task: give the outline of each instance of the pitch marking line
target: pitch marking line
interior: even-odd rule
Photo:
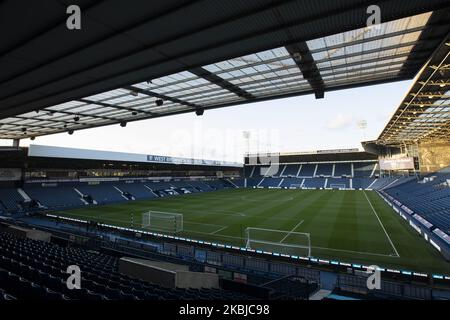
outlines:
[[[379,217],[370,200],[366,194],[364,190],[363,192],[372,210],[381,226],[391,245],[395,252],[395,256],[400,257],[400,256],[390,237],[381,221]]]
[[[323,247],[311,246],[312,249],[328,250],[335,251],[354,253],[359,254],[370,255],[379,256],[399,258],[401,256],[396,256],[381,254],[366,252],[354,251],[350,250],[338,249]],[[233,239],[237,239],[242,240],[242,239],[243,238],[234,236],[224,235],[217,234],[218,232],[223,230],[229,226],[224,226],[226,227],[221,227],[222,230],[217,230],[212,233],[203,232],[199,231],[185,229],[184,232],[188,232],[197,234],[208,235],[218,237]],[[111,221],[124,222],[129,222],[127,221],[117,219],[110,219]],[[83,216],[81,215],[76,215],[79,216]],[[90,216],[86,216],[84,217],[88,217]]]
[[[304,221],[305,220],[301,220],[300,222],[296,224],[292,230],[287,233],[285,237],[283,237],[283,239],[278,242],[281,243],[288,238],[289,235],[297,229],[297,227],[299,227]]]
[[[401,256],[395,256],[391,255],[374,253],[368,252],[355,251],[342,249],[337,249],[325,247],[311,246],[311,248],[315,249],[324,250],[335,251],[352,253],[359,254],[367,255],[380,256],[394,258],[398,258]]]
[[[184,221],[185,226],[187,224],[201,225],[208,226],[221,227],[224,225],[211,224],[198,222],[188,221]]]
[[[212,235],[224,230],[227,228],[228,228],[228,226],[224,226],[219,229],[210,233]]]
[[[100,216],[100,214],[93,216],[76,214],[66,213],[67,215],[76,217],[77,218],[83,217],[91,219],[93,218],[96,219],[102,219],[104,220],[99,222],[102,223],[112,223],[117,222],[126,224],[131,225],[130,220],[126,219],[111,219],[113,218],[106,219],[102,218],[106,215],[108,215],[111,213],[104,214]],[[228,227],[228,226],[219,225],[213,224],[194,222],[187,221],[189,222],[184,222],[184,225],[188,224],[207,226],[212,226],[218,228],[218,229],[212,232],[208,233],[204,232],[199,232],[194,230],[186,229],[182,231],[189,232],[207,234],[211,235],[223,230],[224,229]],[[165,231],[162,229],[143,227],[141,222],[135,221],[135,226],[150,230]],[[61,215],[62,218],[65,215]]]
[[[356,251],[341,249],[329,248],[327,247],[311,246],[312,249],[326,250],[333,251],[343,252],[364,255],[369,255],[386,257],[393,258],[399,258],[399,256],[395,256],[391,255],[383,254],[368,252],[360,251]],[[233,239],[243,240],[244,239],[240,237],[225,235],[215,234],[212,236],[219,237]],[[198,234],[207,235],[212,235],[212,234],[204,232],[196,231],[189,231],[189,232]],[[273,242],[269,243],[273,245]]]
[[[221,215],[238,216],[245,217],[246,215],[242,213],[234,211],[228,210],[217,210],[205,212],[206,211],[200,211],[193,209],[187,209],[173,208],[167,207],[167,209],[172,210],[182,210],[182,212],[175,212],[178,214],[208,214]],[[151,211],[153,210],[149,209],[147,210]],[[165,212],[168,213],[170,212]]]

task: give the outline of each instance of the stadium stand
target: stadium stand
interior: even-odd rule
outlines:
[[[392,184],[398,180],[398,178],[392,177],[381,177],[374,180],[373,184],[372,184],[368,187],[373,190],[381,190],[386,187],[387,187]]]
[[[145,199],[157,197],[153,192],[142,183],[140,182],[130,181],[132,182],[128,182],[120,184],[118,186],[123,192],[127,192],[132,195],[135,199]]]
[[[421,179],[413,178],[402,178],[403,182],[385,188],[384,191],[391,196],[405,205],[415,213],[419,214],[440,229],[446,232],[450,232],[450,174],[445,170],[427,175]]]
[[[334,166],[335,167],[333,176],[335,177],[348,176],[352,176],[351,163],[335,163]]]
[[[243,294],[225,290],[213,289],[195,289],[165,288],[118,272],[118,258],[104,254],[85,250],[81,248],[61,247],[55,244],[18,237],[7,233],[0,233],[0,300],[28,299],[57,300],[191,300],[199,299],[208,300],[224,299],[228,300],[247,299],[252,297]],[[70,290],[63,279],[67,278],[66,268],[68,264],[78,265],[83,271],[82,276],[82,289],[76,290]]]
[[[16,188],[0,188],[0,210],[5,211],[16,211],[20,210],[20,204],[24,202],[24,198],[18,193]]]
[[[213,190],[221,190],[221,189],[234,187],[230,182],[226,180],[221,179],[219,180],[209,180],[205,181],[206,184],[210,186]]]
[[[353,172],[354,170],[353,176],[356,177],[371,177],[373,170],[374,172],[375,164],[373,163],[353,163]]]
[[[319,164],[318,163],[317,168],[315,175],[318,176],[332,176],[333,166],[333,164]]]
[[[24,191],[33,199],[37,201],[43,205],[50,208],[58,208],[62,209],[82,206],[88,204],[85,202],[83,202],[81,195],[75,191],[73,186],[45,186],[34,184],[25,184]]]
[[[349,189],[350,187],[350,179],[342,178],[328,178],[326,188],[343,189]]]
[[[369,178],[353,178],[352,181],[352,185],[353,189],[367,189],[374,183],[375,179]]]
[[[310,179],[305,179],[304,182],[303,186],[306,188],[324,188],[325,186],[326,179],[324,178],[308,178]]]
[[[84,196],[89,196],[93,199],[99,204],[119,202],[126,200],[117,189],[113,186],[109,184],[100,184],[96,185],[80,185],[76,187]]]
[[[282,173],[282,176],[286,177],[297,176],[297,174],[299,170],[299,165],[286,165],[286,167]]]
[[[243,178],[237,178],[239,179],[234,179],[230,180],[232,184],[233,184],[237,187],[241,188],[245,187],[245,180],[247,179]]]
[[[232,182],[225,179],[217,179],[215,180],[192,180],[184,181],[180,180],[174,181],[153,182],[148,180],[137,180],[106,182],[102,182],[89,185],[86,183],[25,183],[23,189],[24,195],[28,196],[32,202],[36,202],[35,207],[41,206],[48,209],[54,210],[74,208],[89,205],[98,205],[135,200],[149,199],[189,193],[207,192],[229,188],[243,187],[245,179],[237,179]],[[0,213],[13,213],[21,211],[24,206],[26,206],[25,200],[18,192],[16,188],[0,188]],[[262,178],[258,179],[248,179],[249,186],[256,186],[261,182]],[[269,179],[267,183],[272,182]]]
[[[261,187],[266,187],[270,188],[277,187],[279,186],[283,179],[284,178],[264,178],[259,185]]]
[[[316,165],[314,164],[303,164],[302,166],[299,174],[298,177],[313,177],[316,169]]]
[[[245,179],[247,180],[247,187],[254,187],[259,186],[257,185],[261,182],[262,178],[249,178]]]
[[[249,166],[247,167],[246,168],[246,173],[248,173],[248,176],[251,177],[256,178],[261,176],[260,166]]]
[[[290,177],[292,178],[284,178],[282,184],[279,186],[288,188],[293,187],[300,187],[305,179],[303,178],[294,178]]]
[[[214,190],[210,185],[202,181],[190,181],[190,185],[191,185],[199,190],[203,192],[212,191]]]

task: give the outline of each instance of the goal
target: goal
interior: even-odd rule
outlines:
[[[346,184],[330,184],[330,188],[333,189],[337,189],[342,190],[346,189]]]
[[[246,248],[251,249],[265,251],[275,253],[299,256],[311,256],[311,245],[310,234],[306,233],[268,229],[248,227],[245,231],[246,241]]]
[[[157,231],[163,231],[173,233],[177,233],[183,231],[183,214],[166,212],[154,211],[149,211],[142,214],[142,227]]]
[[[290,188],[294,188],[299,189],[302,187],[302,184],[290,184]]]

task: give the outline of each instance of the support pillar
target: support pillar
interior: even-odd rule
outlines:
[[[20,139],[13,139],[13,147],[18,148],[19,148],[20,143]]]

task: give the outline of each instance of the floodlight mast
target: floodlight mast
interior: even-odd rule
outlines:
[[[366,138],[366,132],[367,124],[367,120],[363,119],[363,120],[358,121],[358,126],[362,131],[363,135],[363,139],[365,142]]]

